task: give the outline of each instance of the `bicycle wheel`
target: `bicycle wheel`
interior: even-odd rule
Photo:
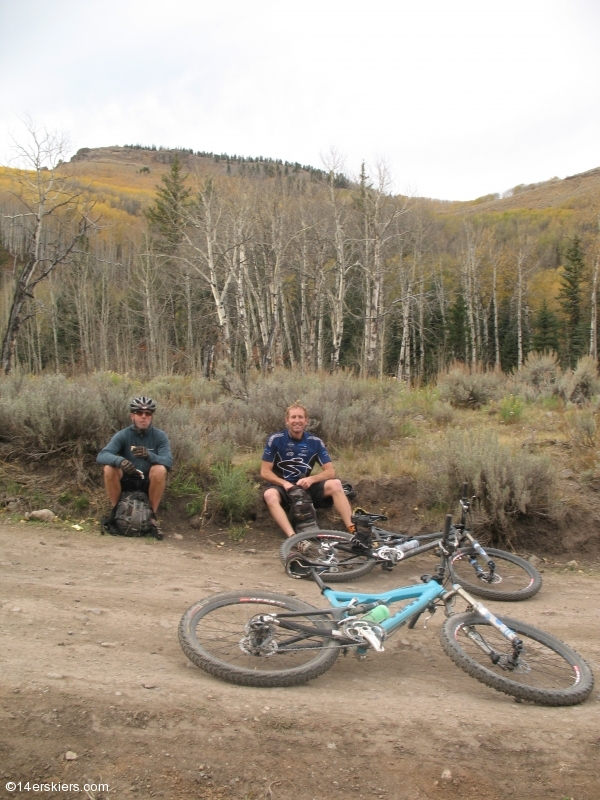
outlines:
[[[488,599],[511,601],[523,600],[531,597],[539,591],[542,585],[542,577],[532,564],[516,555],[500,550],[486,548],[486,552],[497,567],[492,574],[486,561],[472,548],[463,548],[451,557],[451,567],[454,573],[455,581],[472,594]],[[477,564],[483,571],[478,573],[468,559],[474,557],[477,559]]]
[[[490,687],[519,699],[550,706],[562,706],[573,705],[583,702],[592,690],[594,682],[592,672],[582,657],[558,639],[534,627],[510,618],[502,617],[501,621],[515,632],[523,642],[523,649],[515,663],[512,663],[513,648],[511,643],[482,617],[475,612],[452,616],[446,620],[441,629],[440,636],[443,649],[456,664],[471,676]]]
[[[326,616],[301,616],[288,619],[290,628],[258,619],[257,615],[269,615],[288,612],[309,612],[317,610],[312,606],[296,599],[260,590],[247,590],[217,594],[196,602],[183,614],[178,631],[180,644],[187,657],[198,666],[212,675],[232,683],[262,687],[274,687],[298,685],[318,676],[330,668],[340,654],[336,641],[326,635],[332,626],[332,620]]]
[[[320,566],[319,574],[330,583],[350,581],[367,574],[376,566],[376,561],[366,553],[354,553],[348,549],[340,549],[336,544],[342,544],[347,548],[353,535],[344,531],[320,530],[302,532],[288,538],[282,543],[279,553],[282,562],[285,566],[289,556],[300,548],[300,554],[312,562],[318,562]]]

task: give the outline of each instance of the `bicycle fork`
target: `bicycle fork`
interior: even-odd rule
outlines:
[[[497,630],[512,644],[512,655],[508,657],[495,651],[476,630],[467,626],[465,630],[467,637],[472,641],[485,653],[489,656],[493,664],[499,664],[511,669],[517,666],[520,655],[523,649],[523,643],[516,633],[497,618],[481,603],[468,594],[460,585],[454,583],[451,595],[459,595],[484,619]],[[446,596],[445,601],[452,599]]]
[[[470,541],[472,546],[476,553],[484,559],[487,564],[489,569],[490,580],[492,582],[496,566],[494,562],[476,540],[467,532],[467,537]],[[475,556],[469,556],[469,561],[478,576],[482,576],[486,573],[480,565],[479,565]]]

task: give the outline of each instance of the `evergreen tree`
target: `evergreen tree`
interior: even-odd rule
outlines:
[[[517,367],[518,361],[518,342],[517,333],[516,316],[513,312],[510,301],[507,297],[499,306],[499,325],[500,355],[501,367],[504,372],[508,372]]]
[[[544,300],[541,307],[537,313],[533,323],[534,333],[532,341],[533,349],[539,352],[558,351],[559,347],[559,338],[558,334],[559,326],[559,321],[555,314],[548,308],[547,301]]]
[[[194,203],[190,198],[191,191],[185,185],[185,181],[188,176],[183,174],[181,163],[176,153],[171,166],[170,171],[161,177],[162,186],[157,186],[157,196],[153,204],[145,212],[150,228],[162,241],[168,250],[174,250],[181,241],[183,228],[185,223],[186,210]]]
[[[448,347],[451,357],[462,361],[466,360],[466,304],[463,294],[459,292],[455,301],[449,309],[448,318]]]
[[[558,297],[565,319],[565,338],[563,350],[564,362],[573,368],[578,358],[584,354],[586,349],[586,337],[582,317],[582,285],[585,266],[579,238],[576,236],[570,243],[564,254],[565,261],[561,278],[561,286]]]

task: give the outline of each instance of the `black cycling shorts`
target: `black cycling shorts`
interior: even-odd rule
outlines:
[[[122,492],[140,491],[148,495],[149,485],[149,478],[142,478],[124,475],[121,479],[121,488]]]
[[[325,481],[321,481],[313,484],[306,490],[312,501],[315,508],[330,508],[333,504],[333,498],[324,496],[324,489]],[[282,507],[287,511],[290,507],[290,498],[285,489],[279,485],[268,483],[266,489],[274,488],[279,491]]]

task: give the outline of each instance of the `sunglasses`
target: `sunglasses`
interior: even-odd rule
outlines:
[[[153,416],[153,412],[147,411],[136,411],[133,413],[137,416],[146,417],[151,417]]]

